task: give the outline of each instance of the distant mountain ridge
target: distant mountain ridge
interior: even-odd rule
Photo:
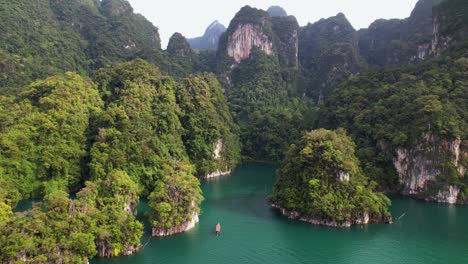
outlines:
[[[207,28],[203,36],[187,40],[193,49],[198,50],[216,50],[218,47],[219,39],[222,34],[226,31],[226,27],[218,21],[217,20],[213,22],[207,27]]]

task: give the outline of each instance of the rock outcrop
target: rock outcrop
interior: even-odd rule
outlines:
[[[258,48],[264,52],[269,55],[273,55],[273,43],[267,35],[262,32],[262,25],[246,24],[239,24],[234,32],[229,37],[227,49],[227,52],[230,57],[233,58],[236,63],[240,63],[241,61],[250,57],[251,52],[253,48]]]
[[[195,227],[195,226],[197,222],[198,224],[199,220],[198,214],[194,212],[191,217],[191,220],[185,222],[179,225],[168,228],[164,228],[154,227],[152,229],[152,236],[155,237],[163,237],[185,232]]]
[[[403,19],[392,19],[388,20],[380,19],[371,24],[368,29],[363,29],[359,31],[359,52],[366,62],[370,65],[380,67],[405,65],[417,63],[426,58],[430,51],[430,46],[432,34],[432,8],[434,4],[434,0],[419,0],[409,18]]]
[[[213,156],[216,161],[220,162],[223,160],[222,151],[223,153],[224,144],[222,139],[219,139],[216,143],[215,147],[213,151]],[[207,179],[215,178],[231,174],[232,171],[230,169],[226,168],[225,170],[221,170],[219,169],[215,171],[209,173],[202,178]]]
[[[444,1],[433,9],[433,25],[431,49],[431,53],[436,56],[440,55],[445,51],[460,48],[468,48],[466,41],[468,37],[468,2],[461,0],[451,0],[449,1]]]
[[[385,217],[382,219],[372,219],[369,214],[365,212],[360,216],[351,221],[351,220],[341,222],[330,220],[304,215],[296,211],[291,211],[284,208],[276,204],[272,204],[272,207],[278,209],[282,214],[290,219],[304,222],[316,225],[319,225],[340,228],[347,228],[353,225],[366,225],[372,223],[385,223],[389,224],[393,223],[392,217]]]
[[[451,177],[450,173],[456,173],[459,178],[464,178],[466,169],[461,161],[468,153],[461,146],[462,140],[459,138],[449,140],[429,134],[425,134],[422,140],[416,144],[411,149],[399,148],[394,161],[394,165],[398,173],[401,186],[401,190],[402,194],[424,199],[429,201],[433,201],[452,204],[459,203],[464,203],[464,198],[459,196],[460,190],[457,186],[451,183]],[[452,165],[455,170],[449,170]]]
[[[239,11],[231,22],[226,32],[221,36],[218,51],[218,70],[226,76],[223,76],[229,83],[230,79],[230,74],[233,68],[244,60],[251,56],[253,49],[258,49],[270,56],[274,54],[274,40],[272,26],[272,19],[267,12],[249,6],[245,6]]]
[[[116,257],[115,253],[116,253],[114,248],[111,243],[102,240],[97,242],[98,257],[105,258],[109,258]],[[120,251],[118,256],[129,256],[135,253],[142,248],[142,245],[126,245],[121,253]]]
[[[313,224],[335,227],[349,227],[356,224],[391,223],[391,215],[388,210],[391,201],[382,193],[375,192],[373,184],[368,184],[369,180],[363,173],[358,160],[354,153],[354,144],[342,129],[335,131],[320,129],[303,134],[301,140],[294,142],[287,151],[286,158],[282,161],[282,165],[278,171],[278,176],[272,193],[268,198],[274,208],[280,209],[281,213],[289,218]]]

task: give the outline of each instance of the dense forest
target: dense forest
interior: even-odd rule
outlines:
[[[239,160],[239,144],[237,133],[218,81],[213,75],[194,76],[177,83],[171,77],[163,76],[157,67],[141,59],[101,69],[88,78],[69,72],[34,82],[16,96],[1,96],[1,136],[0,145],[2,225],[0,250],[3,262],[25,259],[35,262],[60,260],[69,263],[80,263],[92,256],[108,257],[131,254],[139,249],[143,226],[136,218],[136,206],[141,196],[148,198],[148,204],[153,212],[150,217],[153,228],[166,230],[192,220],[202,199],[199,181],[194,175],[201,176],[219,170],[232,170]],[[45,199],[26,212],[13,214],[12,210],[20,199]],[[223,142],[218,158],[213,153],[219,139]],[[52,226],[35,226],[39,223],[56,223]],[[68,198],[70,192],[74,193],[72,199]]]
[[[358,223],[379,222],[386,222],[390,214],[387,209],[391,201],[382,193],[373,193],[376,183],[368,180],[361,170],[358,159],[354,156],[355,146],[351,139],[346,135],[344,130],[331,131],[320,129],[305,133],[299,141],[291,145],[281,166],[278,180],[275,185],[273,193],[268,199],[277,207],[283,208],[290,212],[298,212],[294,218],[301,219],[303,215],[312,218],[308,221],[333,226],[347,226]]]
[[[158,28],[141,15],[137,14],[126,0],[20,0],[0,2],[0,142],[0,263],[86,263],[90,258],[129,255],[140,249],[144,226],[137,216],[137,205],[142,198],[148,201],[148,217],[154,237],[181,233],[197,220],[203,198],[199,179],[230,173],[241,162],[247,160],[281,162],[276,185],[269,200],[287,214],[295,212],[314,223],[341,226],[371,222],[390,222],[388,197],[378,191],[394,191],[432,201],[467,204],[468,128],[468,3],[463,0],[420,0],[408,19],[376,20],[368,29],[355,30],[343,13],[300,27],[295,17],[278,6],[265,11],[247,6],[238,11],[227,29],[214,23],[213,36],[208,29],[205,37],[219,39],[217,50],[194,50],[182,34],[174,32],[165,51],[161,47]],[[21,200],[36,200],[31,209],[21,210],[16,207]]]

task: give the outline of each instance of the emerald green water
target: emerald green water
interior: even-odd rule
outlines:
[[[374,264],[378,263],[389,264],[435,264],[439,263],[464,264],[468,263],[468,206],[455,206],[427,203],[398,196],[392,197],[393,204],[391,210],[393,215],[397,217],[405,215],[391,225],[372,225],[347,229],[337,229],[315,226],[288,220],[270,207],[264,198],[270,193],[274,179],[275,167],[271,165],[257,164],[247,164],[241,166],[230,176],[203,182],[202,187],[205,199],[200,217],[200,223],[190,232],[167,238],[149,239],[147,235],[143,241],[145,248],[133,256],[113,259],[92,259],[91,264],[151,264],[167,263],[174,264],[183,263],[198,264],[221,263],[268,263],[272,264],[303,263],[319,263]],[[219,221],[222,226],[222,235],[217,237],[213,234],[214,226]]]

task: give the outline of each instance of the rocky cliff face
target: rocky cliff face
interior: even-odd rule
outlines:
[[[468,154],[465,149],[462,149],[462,140],[458,138],[450,140],[431,135],[427,133],[424,138],[410,149],[398,148],[394,164],[399,176],[403,194],[420,198],[430,201],[440,202],[453,204],[458,203],[464,203],[465,198],[460,195],[460,189],[452,178],[455,177],[464,179],[466,170],[462,161]],[[448,169],[452,164],[455,171]],[[455,172],[458,175],[448,175]]]
[[[253,48],[258,48],[264,52],[269,55],[273,55],[273,43],[267,35],[262,32],[262,25],[247,24],[243,25],[239,24],[234,32],[229,37],[227,49],[227,52],[230,57],[233,58],[236,63],[240,63],[241,61],[250,57],[251,52]]]
[[[213,23],[209,25],[205,32],[203,36],[198,38],[188,39],[188,41],[193,49],[198,50],[216,50],[218,47],[219,40],[222,34],[226,31],[226,27],[217,21],[214,21]]]
[[[152,236],[155,237],[163,237],[185,232],[195,227],[195,226],[197,222],[198,224],[199,220],[198,214],[194,212],[192,215],[191,220],[190,220],[179,225],[168,228],[161,228],[153,227],[152,230]]]
[[[98,257],[105,258],[109,258],[116,257],[114,254],[114,249],[111,243],[110,243],[106,241],[98,241],[97,243]],[[125,246],[121,254],[121,256],[129,256],[135,253],[143,247],[140,245],[125,245]]]
[[[239,11],[231,22],[227,30],[220,39],[218,54],[218,70],[223,73],[225,78],[229,81],[231,72],[233,68],[244,60],[251,56],[253,49],[257,49],[270,56],[274,54],[274,41],[271,17],[265,11],[250,7],[251,6],[245,6]]]
[[[434,8],[433,13],[433,25],[431,49],[431,53],[437,56],[448,50],[460,48],[468,48],[468,44],[466,44],[466,40],[468,37],[468,2],[461,0],[446,0]]]
[[[215,160],[219,162],[223,160],[223,158],[222,153],[224,148],[224,144],[222,139],[219,139],[216,143],[216,144],[213,151],[213,156]],[[202,178],[208,179],[215,178],[227,175],[231,173],[232,172],[231,170],[226,168],[225,170],[217,170],[206,175]]]
[[[276,204],[272,204],[273,208],[279,209],[282,214],[290,219],[304,222],[315,225],[319,225],[340,228],[348,228],[354,225],[366,225],[372,223],[386,223],[390,224],[394,222],[391,217],[386,217],[383,219],[374,219],[370,217],[368,213],[364,212],[353,220],[345,221],[341,222],[324,219],[305,215],[300,213],[296,211],[291,211],[284,208]]]

